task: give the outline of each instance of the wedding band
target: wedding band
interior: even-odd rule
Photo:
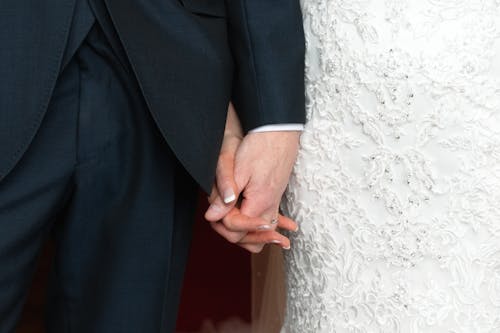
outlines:
[[[271,220],[271,224],[274,225],[278,223],[279,221],[279,219],[277,218],[275,218]]]

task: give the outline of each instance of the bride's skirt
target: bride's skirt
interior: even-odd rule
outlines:
[[[489,0],[302,0],[307,40],[307,74],[308,122],[301,141],[301,150],[283,208],[300,223],[301,230],[293,239],[292,251],[287,255],[287,276],[288,298],[284,331],[288,333],[418,333],[500,333],[500,1]]]

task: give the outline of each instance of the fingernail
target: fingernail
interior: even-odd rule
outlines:
[[[291,247],[289,246],[287,247],[283,247],[283,249],[289,251],[287,250],[291,250]]]
[[[277,240],[273,240],[271,241],[270,242],[270,243],[275,244],[281,244],[281,241]]]
[[[223,194],[224,198],[224,203],[227,204],[231,203],[232,202],[236,199],[236,197],[233,190],[231,189],[227,189],[229,190],[225,190]]]
[[[294,231],[294,232],[298,232],[300,229],[300,228],[298,225],[297,227]]]
[[[272,229],[272,226],[270,225],[261,225],[257,227],[257,230],[260,231],[267,231]]]

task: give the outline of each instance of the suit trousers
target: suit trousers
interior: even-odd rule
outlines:
[[[174,331],[181,285],[191,237],[198,187],[172,153],[152,118],[137,82],[128,65],[119,60],[98,24],[94,24],[90,32],[61,72],[44,119],[33,141],[22,159],[0,184],[0,333],[14,332],[30,284],[39,250],[47,237],[55,237],[56,254],[48,288],[47,333],[149,333]]]

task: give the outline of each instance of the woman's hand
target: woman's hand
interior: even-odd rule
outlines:
[[[287,238],[276,231],[277,227],[295,232],[298,228],[295,222],[279,214],[278,209],[279,200],[271,205],[276,209],[272,217],[256,215],[244,215],[240,209],[240,195],[248,182],[243,182],[238,186],[234,172],[237,156],[241,155],[241,146],[244,140],[244,135],[234,107],[230,104],[228,110],[225,132],[217,167],[215,183],[209,200],[211,204],[205,215],[206,219],[211,222],[213,229],[229,241],[255,253],[261,251],[266,244],[276,244],[286,249],[290,249],[290,242]],[[285,187],[281,186],[278,192],[280,197]],[[239,179],[247,179],[248,175],[244,174]],[[253,155],[248,157],[258,159],[258,156]],[[262,170],[265,175],[267,170]]]

